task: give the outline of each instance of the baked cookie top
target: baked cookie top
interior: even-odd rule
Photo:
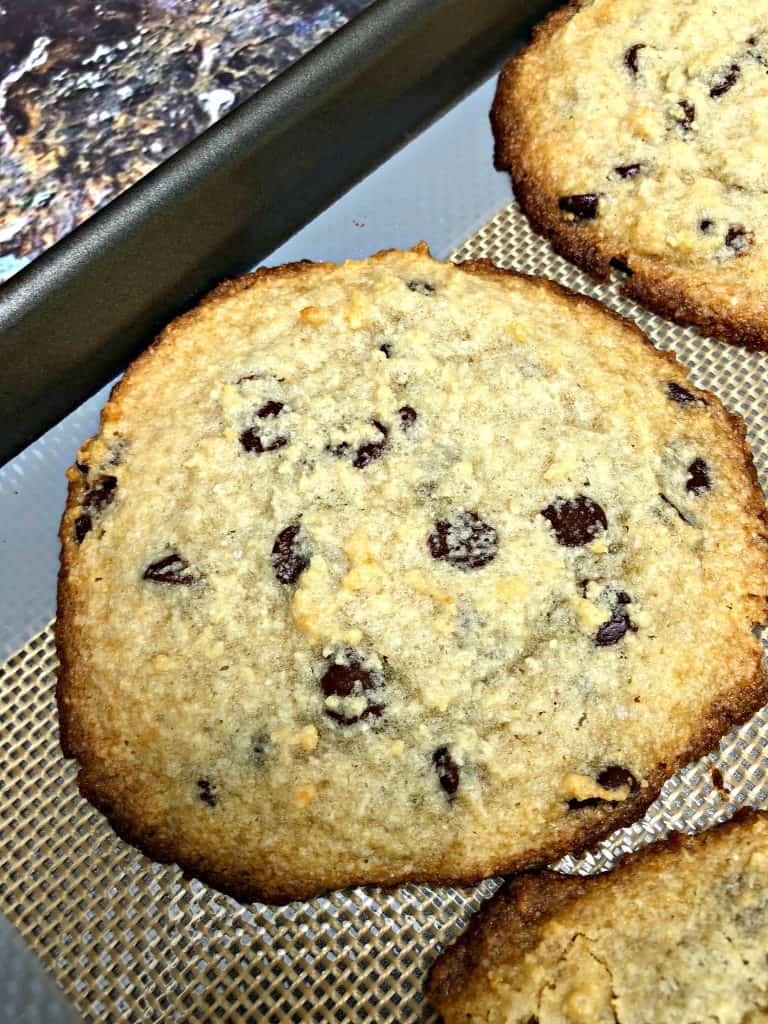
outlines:
[[[768,1019],[768,814],[743,811],[731,822],[694,837],[674,836],[624,860],[613,872],[587,879],[544,872],[519,876],[482,908],[463,937],[435,963],[427,989],[446,1024],[476,1021],[486,1024],[692,1024],[760,1024]]]
[[[766,693],[752,625],[763,617],[767,587],[763,501],[738,422],[710,395],[695,389],[673,357],[655,351],[635,328],[584,297],[483,264],[445,265],[420,248],[338,265],[303,264],[263,271],[224,286],[168,330],[128,371],[103,412],[101,431],[78,454],[63,522],[58,642],[62,666],[58,693],[64,749],[80,761],[80,788],[130,841],[242,898],[287,899],[357,882],[473,880],[520,865],[544,863],[638,816],[671,772],[761,705]]]
[[[556,250],[601,279],[609,275],[612,259],[632,271],[624,290],[662,315],[697,324],[724,340],[759,348],[768,348],[768,294],[765,285],[768,262],[768,1],[713,3],[702,0],[577,0],[548,17],[536,30],[532,44],[510,60],[502,73],[492,113],[498,166],[510,169],[517,197],[536,230],[550,237]]]

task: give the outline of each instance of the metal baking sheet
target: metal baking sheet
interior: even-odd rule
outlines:
[[[0,872],[7,878],[6,907],[14,924],[41,956],[86,1020],[116,1022],[146,1020],[169,1021],[366,1022],[396,1020],[404,1024],[436,1020],[422,996],[423,975],[441,947],[453,938],[498,882],[491,879],[474,888],[407,886],[393,890],[355,889],[282,908],[240,905],[194,881],[185,883],[176,867],[155,865],[115,837],[103,819],[75,793],[73,765],[64,762],[58,750],[52,693],[55,658],[50,624],[25,644],[2,668],[3,719],[10,727],[3,742],[2,790],[12,796],[0,845]],[[534,236],[514,202],[506,206],[453,254],[458,259],[488,256],[501,265],[546,276],[599,298],[640,324],[659,347],[674,349],[691,370],[696,384],[711,389],[747,421],[762,483],[768,469],[768,426],[763,409],[768,379],[767,358],[725,346],[645,312],[619,295],[615,283],[597,287]],[[728,736],[716,752],[675,776],[641,822],[619,832],[582,859],[565,858],[558,869],[586,873],[610,867],[619,856],[675,829],[693,832],[727,816],[744,803],[767,805],[768,713],[762,710],[751,722]],[[720,770],[714,785],[712,768]]]
[[[162,325],[190,306],[219,279],[240,272],[261,259],[490,74],[527,28],[552,5],[551,0],[487,0],[473,5],[460,0],[377,0],[366,11],[23,270],[0,290],[0,463],[8,459],[93,393],[143,349]],[[450,161],[440,173],[451,174]]]

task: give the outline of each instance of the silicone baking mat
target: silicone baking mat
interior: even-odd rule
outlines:
[[[451,940],[498,883],[490,880],[472,889],[407,886],[391,891],[357,889],[289,907],[242,906],[194,881],[184,881],[177,867],[155,865],[114,836],[106,822],[77,795],[74,766],[64,761],[58,747],[54,696],[56,657],[50,625],[0,668],[1,757],[0,762],[0,871],[5,913],[41,957],[86,1021],[120,1024],[137,1021],[372,1022],[397,1021],[401,1024],[436,1020],[422,996],[423,975],[443,944]],[[503,266],[548,277],[596,297],[639,323],[659,347],[675,349],[699,385],[712,390],[746,420],[761,482],[768,483],[768,423],[763,410],[768,388],[768,357],[727,347],[651,315],[619,295],[617,281],[598,286],[553,253],[547,244],[533,234],[516,205],[511,203],[453,254],[456,259],[488,257]],[[675,829],[693,832],[731,815],[740,804],[768,805],[768,712],[767,708],[724,740],[718,751],[672,778],[642,821],[618,833],[580,861],[567,857],[558,868],[585,873],[610,867],[617,857]]]

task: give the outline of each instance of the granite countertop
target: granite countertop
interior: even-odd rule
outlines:
[[[0,0],[0,259],[0,282],[8,277],[263,86],[268,81],[374,1],[368,0],[79,0]]]

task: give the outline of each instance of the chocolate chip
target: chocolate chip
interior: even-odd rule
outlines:
[[[450,519],[438,520],[428,538],[428,546],[433,559],[446,561],[455,568],[466,570],[483,567],[494,559],[498,550],[498,538],[497,531],[474,512],[461,511],[453,514]]]
[[[252,426],[241,433],[239,439],[242,446],[247,452],[254,452],[258,454],[279,449],[288,444],[288,438],[278,434],[265,442],[257,427]],[[273,418],[279,415],[284,408],[284,402],[269,400],[256,411],[256,416],[261,419]],[[243,380],[252,378],[240,378]]]
[[[633,774],[626,768],[618,765],[610,765],[603,768],[597,777],[597,783],[607,790],[614,790],[627,785],[631,793],[637,791],[638,787],[637,781]]]
[[[695,119],[695,106],[687,100],[679,101],[679,106],[682,110],[683,114],[683,118],[678,122],[683,129],[688,131]]]
[[[572,499],[558,498],[540,513],[548,520],[554,531],[559,544],[569,547],[576,547],[588,544],[607,529],[607,519],[601,506],[591,499],[583,495],[578,495]]]
[[[271,559],[274,575],[279,582],[289,585],[295,584],[310,562],[310,557],[306,545],[300,539],[301,528],[299,523],[292,523],[279,532],[274,542],[271,553]]]
[[[362,469],[382,456],[388,444],[388,428],[375,419],[369,422],[381,433],[381,439],[360,445],[354,452],[352,463],[355,468]],[[353,450],[349,442],[342,442],[335,445],[327,445],[325,450],[337,458],[347,458]]]
[[[142,578],[149,581],[173,585],[191,585],[194,581],[194,577],[190,574],[188,562],[175,552],[149,565],[145,570]]]
[[[378,421],[372,420],[373,427],[374,425],[382,436],[381,440],[366,443],[362,445],[356,450],[352,463],[355,468],[360,469],[364,468],[372,462],[380,458],[383,454],[387,446],[388,429]]]
[[[265,418],[277,416],[284,409],[284,403],[279,401],[269,400],[258,409],[256,415],[260,418]]]
[[[613,169],[621,178],[626,179],[634,178],[642,170],[642,165],[638,163],[632,164],[617,166]]]
[[[86,493],[82,501],[83,508],[95,513],[100,512],[112,502],[115,496],[114,492],[117,486],[117,477],[110,475],[100,475],[94,483],[94,485]]]
[[[673,381],[668,381],[666,384],[667,391],[670,398],[677,403],[683,405],[702,404],[706,405],[705,400],[695,395],[689,390]]]
[[[281,448],[288,443],[287,437],[278,435],[265,443],[255,427],[251,427],[241,433],[239,439],[242,446],[247,452],[255,452],[259,454]]]
[[[638,54],[641,49],[645,48],[646,44],[639,43],[631,45],[625,52],[623,58],[624,65],[634,77],[639,73]]]
[[[423,280],[413,280],[406,282],[408,289],[414,292],[424,295],[429,295],[434,293],[436,289],[429,281]]]
[[[592,193],[587,194],[578,194],[560,197],[558,204],[560,210],[581,220],[588,220],[595,219],[598,211],[599,195]]]
[[[596,782],[605,789],[614,790],[625,786],[629,788],[630,793],[636,792],[639,787],[634,775],[627,769],[618,765],[609,765],[599,772]],[[597,797],[590,797],[582,800],[572,799],[568,801],[569,809],[573,810],[596,806],[609,802]]]
[[[76,466],[80,473],[86,475],[89,470],[89,466],[85,463],[78,462],[76,462]]]
[[[610,260],[611,267],[623,274],[628,276],[632,276],[633,272],[631,268],[625,260],[618,257],[612,257]]]
[[[717,98],[729,91],[739,79],[741,75],[741,70],[739,64],[731,64],[723,76],[722,76],[714,83],[710,89],[710,97]]]
[[[398,414],[400,418],[402,429],[407,432],[411,428],[418,418],[418,414],[414,408],[408,405],[404,405],[398,409]]]
[[[449,798],[453,798],[459,788],[460,776],[460,770],[450,753],[448,746],[443,745],[437,748],[432,755],[432,760],[441,786]]]
[[[197,781],[198,795],[200,800],[212,808],[218,803],[213,784],[207,778],[199,778]]]
[[[714,221],[708,218],[703,218],[699,223],[699,228],[703,234],[710,234],[714,226]]]
[[[725,241],[725,245],[731,249],[738,255],[745,253],[749,248],[753,239],[752,233],[748,231],[743,226],[730,226],[726,234]]]
[[[379,346],[379,351],[383,352],[388,360],[391,358],[393,353],[393,349],[391,343],[386,342]]]
[[[74,528],[75,536],[78,544],[81,544],[85,537],[92,530],[92,519],[90,515],[86,513],[79,516],[75,519]]]
[[[708,465],[703,458],[697,457],[691,463],[688,467],[688,478],[686,482],[686,491],[691,492],[696,495],[702,494],[711,488],[711,479]]]
[[[333,663],[327,668],[320,681],[321,687],[325,696],[343,698],[361,696],[367,701],[366,706],[360,714],[354,714],[340,709],[325,707],[325,713],[337,723],[344,726],[352,725],[368,717],[378,717],[383,713],[384,705],[381,700],[384,681],[380,673],[363,667],[361,655],[349,650],[346,654],[346,663]]]
[[[631,600],[626,592],[620,591],[615,594],[615,603],[611,613],[611,618],[600,626],[594,638],[594,643],[598,646],[611,646],[617,644],[625,636],[628,631],[636,631],[637,627],[631,622],[626,606],[630,604]]]

